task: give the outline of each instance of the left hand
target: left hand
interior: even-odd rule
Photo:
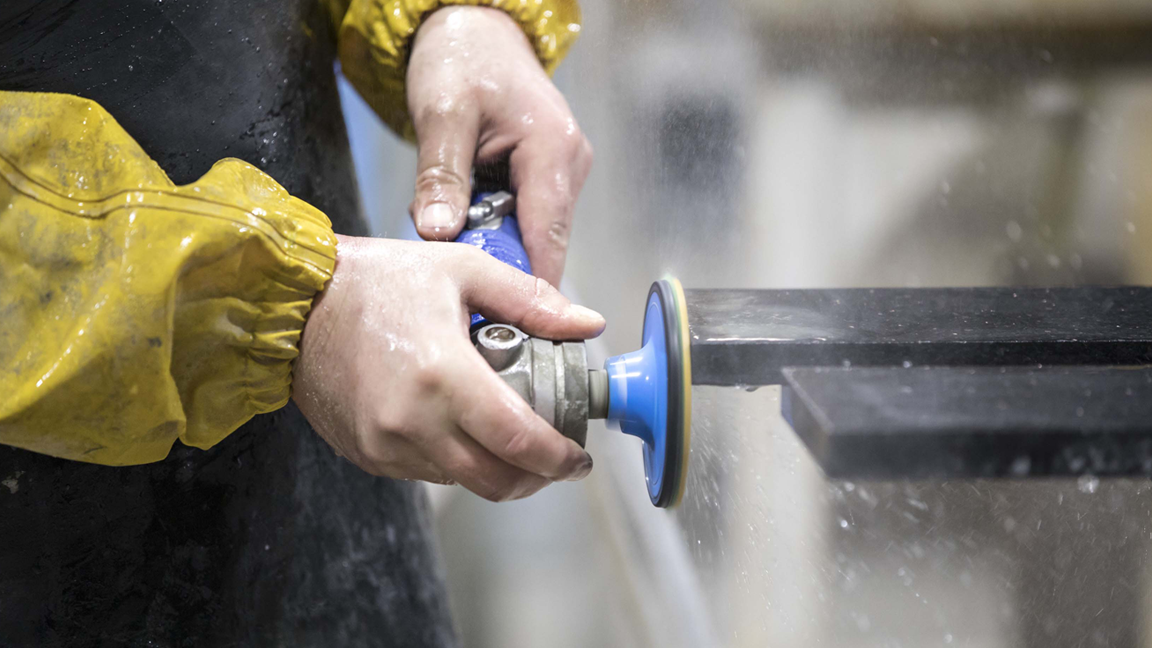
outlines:
[[[410,209],[420,235],[427,240],[453,240],[462,229],[471,197],[470,173],[474,164],[486,164],[509,155],[512,190],[517,195],[517,213],[525,247],[536,275],[558,287],[563,270],[575,201],[590,170],[593,152],[563,97],[545,73],[521,28],[505,13],[494,8],[470,7],[447,7],[430,14],[416,34],[407,72],[407,98],[418,140],[418,168],[415,197]]]
[[[456,482],[494,502],[528,496],[554,481],[581,479],[592,469],[592,458],[573,441],[562,436],[492,370],[468,338],[468,313],[473,312],[516,325],[529,334],[551,339],[578,340],[597,335],[605,325],[601,315],[572,304],[542,279],[524,274],[469,245],[424,243],[340,236],[333,278],[317,297],[305,325],[293,371],[292,397],[315,430],[340,454],[370,474],[443,483]]]

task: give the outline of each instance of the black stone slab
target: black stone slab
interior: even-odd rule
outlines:
[[[1083,287],[1047,289],[990,288],[914,289],[761,290],[686,290],[694,385],[752,385],[781,384],[783,367],[942,365],[972,366],[1003,365],[1152,365],[1152,287]]]
[[[1077,367],[1015,368],[786,368],[782,404],[783,413],[828,476],[837,478],[878,479],[930,478],[1152,475],[1152,368]]]

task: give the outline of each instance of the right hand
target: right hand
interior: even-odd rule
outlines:
[[[293,398],[314,428],[338,453],[372,475],[460,484],[491,501],[524,498],[554,481],[581,479],[591,471],[592,459],[580,446],[554,429],[490,368],[472,345],[468,332],[469,313],[475,311],[492,320],[516,325],[528,334],[551,339],[584,339],[598,335],[605,325],[601,315],[571,303],[547,282],[500,263],[474,247],[449,243],[432,244],[339,236],[336,270],[328,286],[318,295],[305,326],[293,372]]]

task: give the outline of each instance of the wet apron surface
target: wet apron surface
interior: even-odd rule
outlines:
[[[455,646],[440,565],[435,554],[426,502],[420,485],[371,477],[335,455],[291,404],[274,414],[257,417],[208,452],[176,445],[167,460],[146,466],[116,468],[77,463],[0,445],[0,645],[166,645]],[[70,93],[99,101],[179,185],[194,181],[222,157],[238,157],[264,170],[292,193],[327,213],[338,233],[365,235],[333,70],[334,45],[331,27],[316,0],[4,0],[0,2],[0,89]]]

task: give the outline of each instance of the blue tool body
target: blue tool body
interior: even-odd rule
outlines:
[[[468,244],[479,248],[498,260],[528,274],[532,274],[531,264],[522,242],[522,236],[514,213],[500,217],[501,221],[496,228],[474,227],[466,226],[455,240],[455,242]],[[493,194],[488,192],[474,194],[472,204],[477,205]],[[472,328],[487,322],[480,314],[476,313],[471,316]]]
[[[461,234],[456,238],[456,242],[464,243],[478,247],[500,261],[532,275],[532,268],[526,251],[523,246],[521,233],[514,213],[503,217],[499,227],[492,229],[479,228],[462,230]],[[479,193],[474,197],[473,204],[478,204],[491,193]]]

